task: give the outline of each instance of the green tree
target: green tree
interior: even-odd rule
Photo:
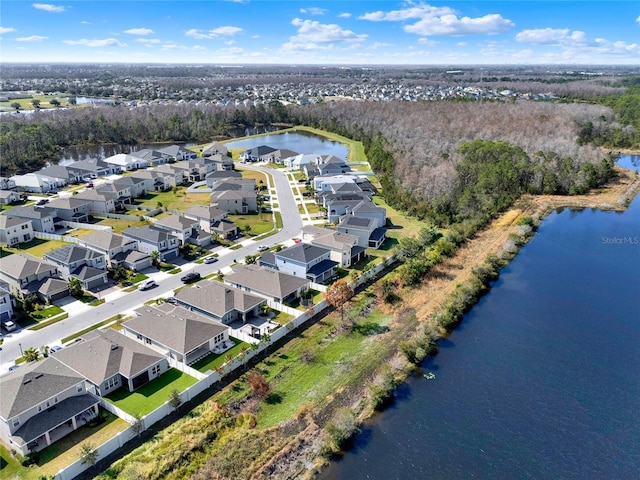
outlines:
[[[71,105],[76,105],[77,103],[77,99],[74,97],[70,97],[68,100],[68,104]]]
[[[23,353],[23,357],[26,362],[31,362],[38,361],[40,358],[40,353],[36,348],[32,347],[26,349]]]
[[[82,289],[82,284],[79,279],[75,278],[76,277],[71,277],[68,282],[69,293],[75,298],[79,298],[83,296],[84,292],[83,287]]]
[[[40,108],[40,103],[41,103],[39,99],[32,99],[31,101],[32,105],[36,108]]]
[[[60,106],[60,102],[59,100],[54,98],[50,102],[50,104],[57,108]]]
[[[182,404],[182,400],[179,393],[177,389],[173,389],[170,393],[169,400],[168,399],[169,404],[173,409],[177,411],[178,409]]]
[[[92,443],[82,443],[80,451],[80,455],[81,463],[86,464],[93,466],[97,463],[97,460],[99,455],[98,451]]]
[[[158,267],[160,263],[160,257],[161,259],[160,252],[156,250],[155,250],[150,253],[150,254],[152,261],[153,266]]]

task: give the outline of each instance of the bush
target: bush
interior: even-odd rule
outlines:
[[[328,436],[324,451],[325,454],[334,454],[342,450],[345,446],[347,442],[353,435],[359,431],[357,421],[354,413],[349,409],[345,408],[338,411],[333,421],[328,422],[325,427],[325,431]]]

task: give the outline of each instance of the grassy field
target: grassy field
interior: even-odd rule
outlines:
[[[0,107],[7,107],[13,109],[10,104],[16,103],[20,103],[20,110],[31,110],[35,109],[34,105],[32,104],[32,100],[40,100],[40,109],[44,109],[57,108],[49,102],[55,98],[60,102],[60,107],[68,107],[70,106],[65,98],[45,95],[34,95],[33,97],[12,100],[5,102],[0,102]]]
[[[416,236],[420,229],[425,226],[424,222],[412,217],[408,217],[400,212],[389,206],[383,198],[377,195],[372,198],[375,204],[386,209],[387,218],[393,226],[387,230],[387,237],[398,239],[401,237],[412,236]]]
[[[166,402],[170,398],[170,394],[174,389],[181,392],[190,386],[196,383],[196,379],[173,368],[140,388],[134,392],[129,392],[123,387],[107,397],[109,401],[128,413],[133,415],[140,414],[144,416],[157,408]]]
[[[31,315],[36,321],[40,321],[56,316],[65,312],[59,307],[55,305],[52,305],[46,308],[32,312]]]
[[[147,225],[147,221],[140,221],[110,218],[94,217],[96,224],[106,226],[111,226],[113,233],[121,233],[126,229],[132,227],[141,227]]]

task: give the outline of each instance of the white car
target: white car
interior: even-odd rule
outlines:
[[[258,251],[261,252],[268,250],[268,246],[265,245],[261,245],[258,247]]]
[[[157,286],[157,283],[153,280],[149,279],[151,280],[146,280],[142,282],[138,285],[138,289],[139,291],[143,291]]]
[[[8,332],[10,332],[16,330],[17,326],[13,321],[9,320],[2,321],[2,325],[1,323],[2,328]]]

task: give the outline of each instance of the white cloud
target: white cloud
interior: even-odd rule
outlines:
[[[229,47],[231,48],[226,48],[220,49],[216,52],[219,54],[225,56],[235,56],[240,54],[244,52],[243,48],[237,47]]]
[[[81,21],[80,23],[84,25],[91,25],[92,23],[88,21]]]
[[[638,16],[635,21],[640,24],[640,16]]]
[[[132,29],[125,30],[124,33],[135,35],[145,36],[148,35],[152,34],[155,32],[151,29],[145,28],[130,28]]]
[[[157,44],[161,43],[161,40],[160,39],[156,39],[140,38],[136,41],[145,44]]]
[[[329,10],[325,9],[316,7],[312,7],[310,8],[302,8],[300,9],[300,13],[314,15],[323,15]]]
[[[256,34],[254,36],[253,34],[251,38],[254,39],[260,38],[260,36]]]
[[[408,33],[413,33],[423,36],[432,36],[436,35],[451,36],[475,34],[495,34],[505,32],[515,25],[512,21],[504,18],[498,14],[488,14],[482,17],[472,18],[467,16],[459,17],[456,11],[448,7],[435,7],[425,4],[420,4],[408,8],[386,12],[378,11],[364,14],[360,19],[372,21],[405,21],[417,19],[415,23],[404,25],[404,30]]]
[[[457,45],[455,46],[464,47],[468,46],[468,42],[459,42],[455,44]]]
[[[349,18],[353,15],[351,13],[345,12],[346,13],[341,13],[337,16],[340,18]]]
[[[57,13],[62,12],[63,12],[67,9],[63,6],[59,6],[50,4],[36,3],[32,5],[32,6],[37,9],[49,12]]]
[[[195,51],[207,51],[206,47],[198,45],[191,46],[191,47],[173,43],[174,42],[169,42],[162,45],[161,49],[166,51],[168,50],[172,50]]]
[[[68,40],[64,40],[63,43],[70,45],[81,45],[91,47],[110,47],[114,46],[123,47],[127,45],[120,42],[116,39],[112,38],[108,38],[106,39],[92,39]]]
[[[289,42],[285,43],[282,48],[287,51],[296,50],[308,50],[329,49],[334,48],[334,44],[345,44],[349,45],[358,44],[364,41],[368,36],[365,34],[357,34],[350,30],[342,29],[338,24],[322,24],[317,21],[299,19],[295,18],[291,23],[298,28],[297,35],[290,37]]]
[[[422,37],[418,39],[418,43],[422,45],[433,46],[437,45],[439,42],[431,40],[430,39],[425,37]]]
[[[10,33],[15,31],[15,28],[11,27],[0,27],[0,35]]]
[[[232,26],[222,26],[217,28],[210,30],[206,32],[196,29],[191,29],[185,32],[186,36],[197,39],[212,39],[217,38],[223,36],[231,36],[235,35],[244,31],[243,29],[238,27]]]
[[[16,38],[16,41],[21,42],[35,42],[44,40],[48,38],[49,37],[34,35],[33,36]]]
[[[568,29],[558,29],[546,28],[544,29],[534,29],[524,30],[516,35],[516,41],[523,43],[546,45],[585,45],[587,42],[585,33],[581,31],[574,31],[572,32]]]

